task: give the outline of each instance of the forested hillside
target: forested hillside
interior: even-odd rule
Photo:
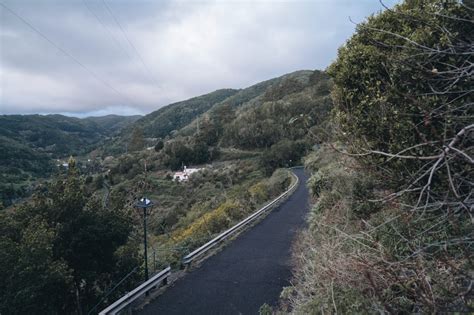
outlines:
[[[123,129],[127,127],[142,117],[142,116],[138,115],[128,116],[122,116],[116,115],[110,114],[112,115],[100,116],[94,116],[83,118],[82,121],[87,122],[91,122],[95,123],[100,130],[106,135],[111,136],[117,133]]]
[[[154,145],[158,153],[154,158],[152,165],[156,168],[168,167],[176,171],[184,165],[208,163],[213,160],[230,158],[238,150],[241,154],[259,155],[261,165],[269,174],[278,167],[296,165],[314,143],[313,130],[324,120],[331,108],[332,103],[329,94],[331,83],[328,76],[324,72],[316,71],[297,71],[272,80],[266,81],[243,90],[216,104],[181,129],[168,135],[163,139],[154,139],[147,145]],[[150,117],[146,116],[135,124],[129,142],[121,145],[131,151],[138,151],[144,148],[146,133],[139,125],[141,121],[153,121]],[[153,124],[149,124],[147,128],[152,128]],[[235,159],[242,155],[235,154]]]
[[[138,120],[132,125],[122,131],[120,135],[110,142],[106,149],[106,153],[118,154],[128,152],[127,144],[131,139],[134,129],[140,129],[144,137],[151,138],[163,138],[170,135],[171,132],[179,130],[191,122],[194,118],[210,109],[214,105],[234,94],[237,93],[237,90],[229,89],[222,89],[214,92],[165,106],[145,116]]]
[[[150,144],[157,143],[158,139],[185,138],[194,138],[193,142],[205,142],[207,146],[236,147],[248,149],[261,149],[269,147],[284,138],[295,139],[300,138],[306,134],[308,128],[316,124],[319,116],[323,116],[330,105],[328,77],[323,72],[306,70],[287,74],[280,77],[265,81],[240,90],[225,89],[166,106],[142,118],[128,128],[123,130],[120,136],[110,142],[105,148],[105,152],[114,154],[127,152],[132,139],[134,130],[139,130],[143,137],[155,139]],[[290,121],[300,114],[305,115],[296,123],[291,126]]]
[[[100,143],[140,117],[141,116],[119,116],[91,117],[82,119],[57,115],[0,115],[0,202],[7,206],[15,199],[24,195],[31,189],[31,184],[38,178],[49,176],[59,162],[53,160],[73,155],[79,155],[87,153],[94,149]]]
[[[358,26],[355,34],[339,51],[338,57],[328,70],[334,81],[333,97],[334,108],[326,143],[306,159],[306,165],[314,174],[308,184],[316,201],[309,218],[309,228],[301,234],[294,250],[295,271],[292,285],[283,291],[282,311],[297,314],[334,313],[406,314],[411,313],[470,313],[474,311],[472,284],[473,280],[473,194],[473,95],[474,11],[466,2],[433,0],[407,1],[372,17]]]

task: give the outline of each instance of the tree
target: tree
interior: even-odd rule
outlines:
[[[275,169],[279,167],[287,167],[297,165],[306,152],[307,151],[307,147],[305,143],[301,141],[297,141],[295,142],[287,140],[283,140],[276,144],[272,145],[270,149],[266,150],[262,155],[260,159],[260,165],[265,171],[268,175],[272,174]]]
[[[2,253],[0,257],[0,273],[1,277],[0,284],[0,312],[7,314],[33,314],[39,311],[49,314],[58,314],[69,313],[74,310],[68,306],[68,301],[70,302],[73,290],[72,281],[72,271],[63,260],[55,260],[52,249],[52,243],[54,239],[54,229],[48,227],[46,223],[39,218],[32,218],[25,228],[15,227],[15,222],[3,215],[0,222],[2,232],[0,238],[0,249]]]
[[[388,208],[399,214],[376,224],[378,231],[358,238],[358,242],[372,245],[380,254],[365,257],[366,266],[378,267],[376,271],[363,267],[371,292],[384,292],[371,297],[388,313],[410,312],[433,313],[439,312],[472,311],[471,294],[472,277],[468,274],[472,271],[472,177],[473,131],[473,67],[474,37],[473,10],[466,1],[408,0],[358,25],[356,34],[340,49],[337,61],[330,67],[329,72],[334,79],[335,120],[340,129],[339,138],[349,144],[349,152],[368,168],[375,170],[384,183],[380,190],[392,191],[379,199]]]
[[[0,245],[4,254],[0,263],[1,268],[9,268],[2,271],[2,275],[7,277],[0,286],[2,297],[14,294],[8,302],[2,302],[0,311],[7,313],[31,313],[40,310],[51,314],[81,313],[90,309],[104,289],[117,280],[119,276],[113,269],[121,262],[123,271],[123,260],[120,249],[126,245],[132,228],[131,221],[124,211],[112,211],[102,208],[101,203],[87,192],[83,179],[78,173],[74,161],[70,160],[68,172],[55,179],[46,192],[38,193],[31,202],[22,205],[12,213],[5,213],[2,219]],[[128,271],[138,265],[138,260],[134,258],[128,261]]]
[[[222,135],[224,130],[224,126],[225,126],[231,122],[235,117],[235,112],[233,108],[228,104],[222,104],[213,109],[212,114],[212,120],[215,130],[217,138],[220,138]]]
[[[187,165],[193,161],[193,151],[181,141],[175,141],[165,146],[165,152],[167,155],[167,159],[164,163],[173,170],[179,170],[183,165]]]
[[[133,152],[136,151],[143,150],[145,145],[143,130],[139,127],[137,127],[133,129],[133,130],[129,144],[129,151]]]
[[[210,159],[210,154],[209,149],[206,143],[201,142],[197,142],[193,147],[193,162],[197,164],[207,163]]]
[[[216,125],[213,120],[212,121],[208,114],[203,116],[204,117],[200,117],[198,121],[199,127],[195,136],[196,141],[205,143],[208,145],[212,145],[216,144],[219,140],[219,131]]]
[[[164,146],[164,142],[161,140],[159,140],[155,146],[154,148],[155,152],[158,152],[162,150]]]

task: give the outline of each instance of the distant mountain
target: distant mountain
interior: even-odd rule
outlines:
[[[126,116],[112,115],[101,116],[97,117],[89,117],[82,119],[83,121],[96,123],[98,127],[102,128],[102,131],[106,134],[112,134],[118,132],[122,129],[127,127],[142,117],[141,115]]]
[[[139,119],[121,131],[120,135],[109,141],[105,147],[106,152],[112,154],[118,154],[126,152],[128,143],[135,128],[139,128],[143,131],[143,135],[148,138],[163,138],[169,135],[172,131],[180,129],[187,125],[200,115],[204,113],[217,104],[237,93],[240,90],[230,89],[221,89],[211,93],[196,97],[190,99],[165,106]]]
[[[101,141],[106,137],[111,136],[121,129],[126,127],[137,120],[141,116],[122,116],[112,115],[100,117],[90,117],[82,119],[60,115],[0,115],[0,135],[13,141],[16,141],[38,152],[47,153],[54,157],[58,157],[81,154],[90,151],[94,145]]]
[[[171,104],[149,114],[141,118],[127,128],[122,129],[120,135],[106,145],[105,149],[107,153],[115,154],[124,153],[130,140],[133,131],[136,127],[142,129],[144,137],[149,138],[163,138],[177,134],[184,135],[195,132],[199,120],[204,116],[208,116],[216,109],[224,105],[229,106],[235,110],[239,108],[248,108],[262,104],[267,101],[280,99],[287,93],[294,93],[315,84],[314,79],[314,73],[321,74],[321,81],[329,81],[328,77],[322,71],[302,70],[264,81],[243,89],[223,89],[207,94],[176,103]],[[284,88],[289,86],[288,82],[293,82],[293,90]],[[274,94],[278,90],[281,95]]]
[[[329,77],[324,72],[317,70],[300,70],[272,79],[258,83],[247,88],[242,89],[237,93],[214,106],[209,111],[198,117],[191,123],[180,130],[179,135],[188,136],[196,133],[200,121],[202,130],[202,125],[210,120],[215,124],[220,124],[221,117],[216,113],[221,111],[223,106],[229,106],[232,111],[234,116],[231,121],[227,121],[223,127],[229,135],[231,126],[242,122],[243,117],[252,117],[263,122],[265,119],[282,120],[286,119],[289,113],[288,110],[275,112],[276,102],[286,99],[286,106],[292,109],[291,113],[300,108],[301,113],[308,114],[311,112],[311,108],[315,109],[319,107],[320,97],[327,97],[329,93],[328,88],[319,88],[325,85],[329,84]],[[274,112],[266,111],[260,115],[255,116],[255,111],[258,107],[261,110],[268,107],[270,102]],[[305,111],[301,109],[299,105],[300,101],[306,103],[306,106],[310,108]],[[251,125],[241,126],[246,129],[250,129]],[[308,96],[311,99],[303,99]]]
[[[164,137],[174,130],[178,130],[190,123],[194,118],[210,109],[215,105],[230,97],[238,92],[238,90],[230,89],[221,89],[211,93],[196,97],[183,101],[171,104],[149,114],[136,121],[133,125],[122,132],[126,134],[130,129],[138,126],[142,128],[145,136],[154,138],[159,137]]]
[[[330,98],[330,87],[331,83],[328,75],[324,72],[316,70],[312,71],[303,70],[291,73],[278,78],[260,94],[242,105],[229,115],[232,119],[224,122],[218,141],[218,145],[226,147],[236,147],[242,149],[266,149],[284,140],[293,142],[298,141],[314,142],[316,140],[307,141],[309,129],[320,124],[325,119],[332,106],[332,102]],[[210,119],[214,121],[214,125],[219,125],[222,113],[217,109],[210,113]],[[200,133],[204,132],[201,127]]]
[[[138,119],[141,116],[120,116],[112,115],[101,117],[91,117],[82,119],[60,115],[0,115],[0,200],[7,204],[24,193],[28,183],[39,177],[47,177],[54,168],[52,159],[66,157],[70,155],[78,155],[86,153],[92,150],[106,138],[112,136]]]

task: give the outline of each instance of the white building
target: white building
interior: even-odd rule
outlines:
[[[187,181],[192,174],[202,170],[202,168],[188,168],[185,166],[184,165],[184,170],[181,172],[176,172],[173,177],[173,180],[183,181]]]

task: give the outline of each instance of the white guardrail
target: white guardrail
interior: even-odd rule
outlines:
[[[297,186],[299,182],[299,178],[292,173],[291,174],[296,180],[286,191],[269,203],[251,215],[234,226],[223,232],[213,239],[208,242],[187,255],[183,258],[182,262],[185,266],[190,264],[193,260],[202,255],[215,246],[224,240],[235,232],[240,228],[246,225],[254,220],[267,210],[287,196],[287,195],[292,193]]]
[[[170,275],[171,270],[170,266],[161,271],[139,286],[100,312],[99,315],[117,314],[118,313],[137,299],[156,286],[160,285],[163,281],[166,284],[168,276]]]

